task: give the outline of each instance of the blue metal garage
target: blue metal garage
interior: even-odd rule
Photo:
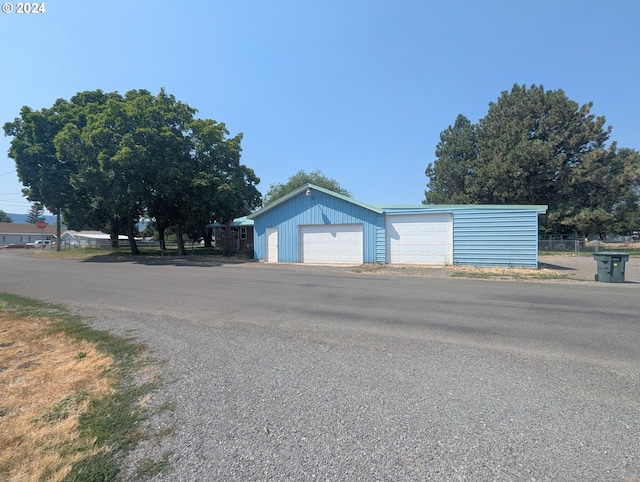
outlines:
[[[394,264],[500,266],[537,268],[538,215],[546,212],[547,205],[445,205],[377,206],[366,204],[314,185],[308,184],[247,217],[254,220],[254,250],[256,259],[272,262],[331,264],[389,263]]]

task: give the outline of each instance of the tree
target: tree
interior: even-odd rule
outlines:
[[[240,163],[242,133],[232,138],[226,138],[229,133],[224,124],[209,120],[196,120],[191,125],[194,144],[194,160],[199,174],[194,179],[193,194],[203,201],[192,205],[206,215],[208,222],[217,221],[222,224],[229,224],[234,218],[249,214],[252,210],[261,205],[262,200],[261,195],[256,186],[260,181],[252,169]],[[202,231],[203,224],[199,221],[194,226],[204,238],[206,246],[211,246],[211,231]],[[192,237],[196,238],[197,230]]]
[[[470,198],[467,192],[479,155],[477,136],[477,127],[470,122],[466,117],[461,114],[456,118],[455,123],[440,134],[440,141],[436,147],[436,155],[439,160],[426,168],[425,174],[429,179],[424,204],[466,204],[470,203]]]
[[[71,177],[77,170],[77,161],[73,158],[60,158],[56,151],[55,138],[68,123],[81,129],[86,121],[86,112],[81,108],[85,107],[95,109],[97,105],[104,103],[112,94],[105,94],[99,91],[78,94],[69,102],[63,99],[58,99],[51,108],[35,111],[26,105],[21,109],[20,116],[13,121],[5,123],[3,127],[5,134],[13,137],[9,151],[9,157],[15,161],[18,176],[25,187],[22,191],[30,201],[36,202],[57,215],[57,234],[60,238],[60,219],[62,210],[74,204],[77,193],[71,181]],[[60,242],[56,248],[60,251]]]
[[[426,192],[426,202],[464,202],[484,204],[547,204],[549,208],[544,228],[553,232],[603,232],[611,228],[615,220],[615,208],[628,192],[627,186],[639,173],[628,165],[629,157],[617,155],[616,143],[606,146],[612,127],[605,127],[605,118],[591,115],[592,103],[581,106],[567,98],[563,90],[547,91],[541,86],[520,86],[516,84],[510,92],[503,92],[495,103],[490,103],[487,115],[475,126],[477,152],[472,149],[473,129],[459,117],[455,125],[442,133],[436,154],[438,158],[427,170],[430,191]]]
[[[114,244],[123,230],[127,234],[132,253],[138,254],[135,238],[137,221],[143,215],[152,220],[163,242],[165,229],[172,227],[177,235],[179,253],[184,254],[183,232],[191,235],[198,230],[202,232],[214,216],[242,216],[260,204],[260,195],[255,186],[259,181],[251,169],[239,163],[241,134],[229,139],[224,124],[209,120],[193,119],[196,110],[168,95],[163,88],[156,97],[145,90],[131,90],[123,96],[117,93],[105,94],[100,91],[79,93],[69,101],[58,100],[53,109],[34,112],[26,106],[21,112],[22,117],[5,125],[5,133],[14,136],[10,155],[16,162],[19,174],[32,199],[62,211],[69,227],[109,230]],[[55,181],[60,192],[57,197],[52,194],[43,179],[56,170],[62,173]]]
[[[339,183],[334,179],[326,177],[319,169],[308,173],[301,170],[288,179],[287,183],[277,183],[271,184],[264,198],[264,206],[268,205],[287,194],[309,183],[314,184],[318,186],[346,196],[351,197],[351,193],[347,190],[341,187]]]
[[[42,206],[37,203],[33,203],[30,209],[26,219],[27,223],[31,224],[35,224],[39,219],[43,217],[44,210]]]
[[[635,231],[640,231],[640,152],[632,149],[620,148],[616,155],[621,159],[615,164],[620,164],[624,166],[625,172],[620,176],[619,181],[623,183],[621,187],[625,190],[614,207],[615,222],[614,227],[614,232],[628,235]]]
[[[13,219],[6,213],[2,210],[0,210],[0,222],[7,223],[12,223],[13,221]]]

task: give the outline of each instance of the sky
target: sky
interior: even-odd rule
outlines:
[[[605,117],[618,146],[640,150],[640,1],[542,0],[533,3],[510,0],[481,1],[379,0],[193,0],[186,2],[161,0],[43,1],[44,13],[17,14],[18,2],[3,3],[0,19],[0,124],[16,119],[23,105],[36,110],[51,107],[57,98],[69,99],[78,92],[101,89],[106,92],[146,89],[157,95],[161,88],[199,111],[195,116],[225,123],[232,136],[243,132],[242,163],[253,169],[261,181],[257,188],[264,194],[272,183],[283,183],[299,170],[312,171],[318,169],[350,191],[355,199],[370,204],[420,204],[426,187],[425,169],[434,159],[439,136],[461,113],[474,123],[486,115],[490,104],[515,84],[564,90],[568,98],[582,105],[593,101],[592,114]],[[8,153],[11,137],[0,136],[0,209],[8,213],[27,213],[30,208]]]

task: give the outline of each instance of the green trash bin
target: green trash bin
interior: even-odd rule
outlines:
[[[597,273],[595,276],[595,280],[600,282],[617,283],[624,283],[624,274],[625,264],[629,257],[628,253],[612,252],[600,252],[593,254],[593,256],[597,263]]]

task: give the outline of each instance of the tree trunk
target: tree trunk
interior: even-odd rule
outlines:
[[[134,234],[134,223],[133,216],[129,213],[127,220],[127,234],[130,246],[131,254],[138,255],[139,251],[137,245]]]
[[[182,227],[179,225],[175,225],[176,237],[176,239],[178,247],[178,255],[184,256],[186,254],[184,242],[182,234]]]
[[[116,220],[112,220],[110,228],[111,249],[117,249],[119,246],[119,224]]]
[[[158,225],[157,228],[158,236],[159,246],[162,251],[166,250],[165,233],[165,229],[163,225]]]
[[[205,228],[205,231],[203,239],[204,241],[204,246],[209,248],[212,247],[213,228]]]

